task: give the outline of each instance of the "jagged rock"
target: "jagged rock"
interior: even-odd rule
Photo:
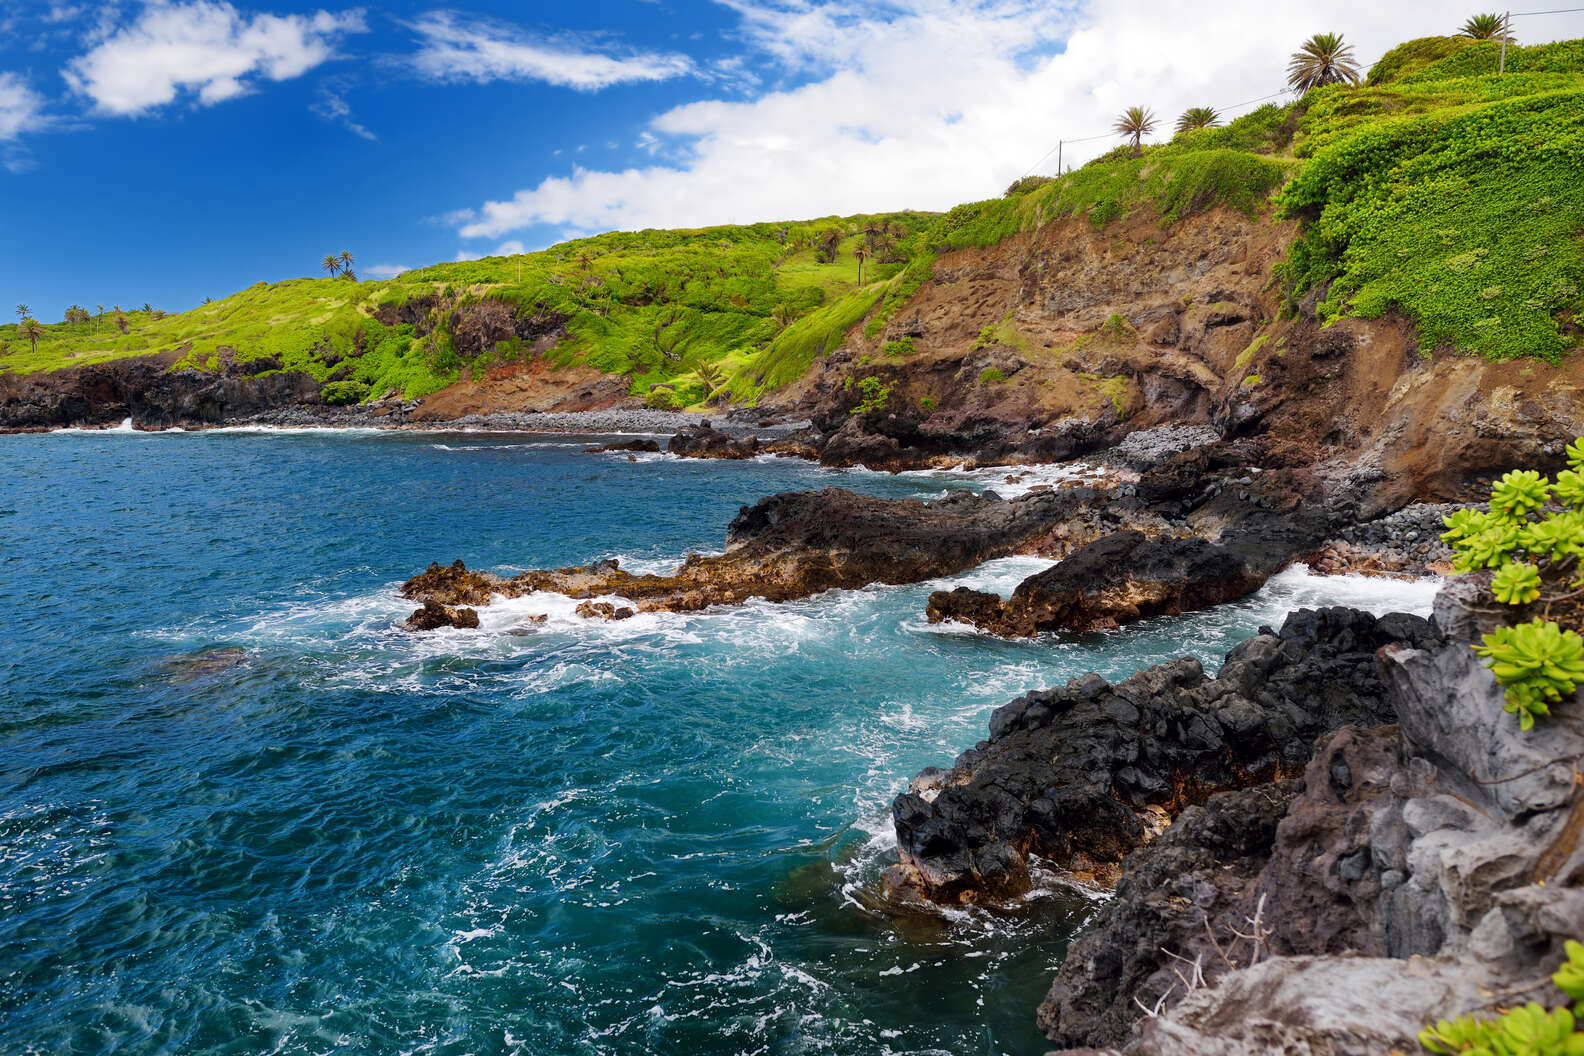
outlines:
[[[658,453],[662,449],[657,441],[650,439],[638,439],[629,441],[615,442],[586,448],[584,453],[633,452]]]
[[[855,589],[874,583],[909,583],[952,574],[992,559],[1034,548],[1065,524],[1093,517],[1102,493],[1086,488],[1074,488],[1004,500],[993,494],[959,492],[932,502],[871,498],[840,489],[778,494],[741,509],[728,528],[725,554],[706,557],[693,555],[669,574],[634,576],[610,561],[583,567],[531,571],[509,578],[457,572],[435,566],[412,582],[415,590],[445,600],[456,597],[457,581],[509,597],[542,590],[587,600],[612,594],[633,601],[639,611],[694,611],[714,605],[740,603],[753,596],[781,602],[839,588]]]
[[[598,618],[608,620],[623,620],[632,618],[637,614],[633,608],[626,606],[617,606],[609,602],[600,602],[584,601],[577,606],[574,611],[577,616],[584,618]]]
[[[1003,636],[1027,636],[1058,629],[1090,630],[1108,628],[1150,617],[1203,609],[1248,595],[1324,536],[1324,519],[1318,513],[1300,514],[1287,510],[1274,515],[1247,516],[1215,541],[1199,537],[1151,538],[1136,530],[1118,531],[1089,543],[1054,566],[1023,581],[1004,604],[999,597],[962,588],[930,595],[925,613],[931,624],[956,619]]]
[[[458,608],[442,604],[433,600],[426,600],[421,608],[413,612],[407,619],[404,624],[407,629],[417,631],[426,631],[446,627],[454,627],[468,629],[477,629],[480,625],[479,613],[473,608]]]
[[[999,898],[1027,889],[1027,855],[1038,854],[1072,871],[1110,873],[1125,855],[1147,839],[1150,812],[1174,812],[1220,791],[1267,783],[1301,771],[1321,733],[1348,724],[1377,725],[1392,718],[1373,658],[1376,648],[1393,640],[1422,643],[1435,637],[1426,621],[1404,615],[1378,619],[1367,613],[1341,608],[1300,611],[1289,616],[1279,635],[1258,635],[1229,652],[1219,677],[1207,679],[1197,661],[1186,658],[1148,669],[1115,686],[1092,674],[1060,689],[1031,693],[997,710],[990,722],[990,739],[959,757],[932,800],[910,791],[892,805],[901,862],[887,874],[892,894],[947,903]]]
[[[1491,1008],[1498,980],[1453,959],[1398,960],[1357,956],[1276,958],[1227,976],[1221,985],[1192,994],[1167,1015],[1144,1023],[1140,1039],[1126,1050],[1133,1056],[1266,1056],[1277,1053],[1299,1056],[1379,1056],[1420,1051],[1416,1033],[1446,1009]]]
[[[669,453],[685,457],[731,460],[741,460],[751,458],[759,453],[761,444],[757,437],[737,438],[715,429],[707,419],[694,428],[681,430],[670,439],[666,448]]]
[[[1217,876],[1213,859],[1174,872],[1183,844],[1221,854],[1197,834],[1206,823],[1186,813],[1158,842],[1127,859],[1117,893],[1064,964],[1040,1013],[1041,1027],[1060,1044],[1120,1046],[1125,1053],[1249,1056],[1270,1051],[1329,1053],[1410,1050],[1416,1031],[1431,1019],[1536,999],[1551,1006],[1561,1002],[1547,978],[1561,960],[1563,940],[1584,936],[1584,786],[1578,772],[1584,757],[1584,701],[1576,695],[1526,733],[1502,707],[1502,691],[1461,636],[1408,637],[1380,648],[1377,661],[1398,724],[1368,730],[1341,728],[1320,744],[1252,882],[1244,879],[1260,854],[1226,854],[1223,863],[1241,882],[1207,888],[1198,882]],[[1193,933],[1196,911],[1183,905],[1151,918],[1148,907],[1167,905],[1184,883],[1208,897],[1208,933],[1260,911],[1270,931],[1265,950],[1279,956],[1250,969],[1247,944],[1231,969],[1215,955],[1203,957],[1208,985],[1186,998],[1180,986],[1131,1039],[1120,1008],[1136,993],[1151,1004],[1175,978],[1160,947],[1191,960],[1204,954],[1208,940]],[[1488,601],[1480,576],[1451,581],[1435,606],[1468,634],[1478,629],[1463,615]],[[1222,798],[1205,809],[1225,812]]]
[[[404,582],[400,590],[401,597],[446,605],[465,605],[482,606],[489,605],[494,594],[502,592],[505,587],[500,576],[467,570],[462,560],[457,559],[449,567],[432,562],[424,572]]]

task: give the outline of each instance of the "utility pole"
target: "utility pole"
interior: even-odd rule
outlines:
[[[1058,161],[1057,174],[1059,177],[1062,173],[1062,158],[1063,140],[1058,140]]]
[[[1510,21],[1511,15],[1510,10],[1504,12],[1502,33],[1501,50],[1499,66],[1499,75],[1504,74],[1507,45],[1510,34]]]

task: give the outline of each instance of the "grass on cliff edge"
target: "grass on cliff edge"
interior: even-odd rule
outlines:
[[[337,399],[375,398],[393,390],[412,398],[529,354],[522,341],[507,338],[486,349],[459,350],[450,329],[457,310],[481,301],[503,301],[521,316],[565,315],[568,335],[550,359],[581,362],[629,379],[632,393],[669,405],[692,405],[717,392],[747,401],[795,379],[863,322],[874,337],[930,276],[939,253],[968,246],[989,246],[1057,219],[1078,216],[1100,226],[1144,208],[1167,222],[1220,205],[1256,214],[1271,207],[1301,221],[1301,234],[1279,271],[1291,304],[1316,290],[1323,320],[1400,310],[1415,322],[1423,342],[1498,359],[1532,355],[1554,361],[1584,341],[1584,134],[1584,40],[1508,50],[1508,74],[1494,75],[1498,44],[1427,37],[1398,46],[1373,67],[1365,85],[1324,87],[1284,106],[1266,105],[1219,128],[1183,133],[1134,157],[1123,146],[1058,179],[1027,181],[1003,198],[962,205],[941,216],[905,213],[697,230],[607,234],[520,256],[432,266],[380,283],[304,279],[258,286],[160,321],[132,312],[125,336],[105,322],[50,325],[35,354],[10,323],[0,327],[0,369],[32,372],[158,351],[179,351],[182,366],[213,370],[229,359],[267,371],[299,370],[336,385]],[[415,322],[387,326],[373,317],[379,306],[418,303]],[[879,237],[892,262],[869,261],[860,281],[854,247]],[[835,263],[817,262],[816,247],[833,231],[840,245]]]
[[[450,326],[457,310],[482,301],[500,301],[525,318],[548,313],[566,317],[568,336],[552,357],[556,363],[585,362],[603,371],[630,377],[634,395],[687,393],[701,399],[735,372],[738,382],[767,373],[762,360],[783,360],[777,336],[796,327],[801,341],[826,318],[832,326],[850,318],[850,307],[832,314],[821,310],[848,302],[872,302],[906,264],[917,234],[934,218],[930,214],[896,213],[781,224],[610,234],[569,242],[538,253],[430,266],[379,283],[336,279],[299,279],[253,287],[161,320],[141,312],[126,313],[128,333],[120,333],[109,314],[88,324],[49,324],[35,352],[13,324],[0,326],[0,369],[28,372],[91,364],[154,352],[177,353],[180,367],[211,371],[233,361],[254,374],[296,369],[337,386],[338,396],[373,399],[393,390],[413,399],[529,353],[523,342],[510,337],[487,349],[459,350]],[[375,317],[381,308],[413,305],[414,322],[387,325]],[[884,250],[863,265],[861,286],[855,247],[872,242]],[[816,260],[819,246],[832,231],[839,239],[834,261]],[[812,344],[827,348],[841,336],[821,330]]]

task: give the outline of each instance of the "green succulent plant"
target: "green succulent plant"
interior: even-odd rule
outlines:
[[[1537,1003],[1531,1002],[1508,1013],[1498,1022],[1492,1038],[1494,1050],[1504,1056],[1584,1056],[1584,1035],[1574,1032],[1575,1018],[1567,1008],[1560,1008],[1549,1012]]]
[[[1446,1056],[1453,1054],[1467,1054],[1471,1056],[1495,1056],[1490,1046],[1493,1033],[1492,1021],[1481,1020],[1469,1013],[1450,1020],[1442,1019],[1419,1033],[1421,1046],[1429,1052]]]
[[[1584,471],[1584,437],[1579,437],[1565,448],[1565,454],[1569,465],[1572,469]]]
[[[1491,497],[1491,509],[1519,518],[1540,509],[1549,501],[1550,491],[1548,484],[1537,470],[1513,470],[1504,475],[1493,487]]]
[[[1554,622],[1537,618],[1530,622],[1497,629],[1483,638],[1483,645],[1475,648],[1478,654],[1489,660],[1492,672],[1506,690],[1505,710],[1518,716],[1522,730],[1531,730],[1536,715],[1549,715],[1549,705],[1572,693],[1579,682],[1584,681],[1584,638],[1571,631],[1564,631]]]
[[[1454,569],[1459,572],[1469,572],[1498,567],[1505,563],[1518,547],[1520,543],[1520,528],[1517,522],[1496,520],[1488,524],[1477,533],[1462,540],[1455,550],[1453,562]]]
[[[1584,944],[1569,939],[1565,944],[1567,959],[1552,977],[1554,984],[1575,1003],[1574,1008],[1575,1015],[1584,1015]]]
[[[1570,469],[1558,473],[1553,488],[1553,494],[1558,501],[1575,511],[1584,510],[1584,474]]]
[[[1499,568],[1492,580],[1491,586],[1496,599],[1503,604],[1514,605],[1527,604],[1537,599],[1541,592],[1541,579],[1539,569],[1533,564],[1508,561]]]

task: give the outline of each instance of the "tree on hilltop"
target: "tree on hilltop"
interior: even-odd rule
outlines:
[[[1506,31],[1506,19],[1503,15],[1495,13],[1484,13],[1471,16],[1461,27],[1458,35],[1476,40],[1502,40],[1504,36],[1508,43],[1514,43],[1514,38]]]
[[[1315,88],[1334,83],[1357,83],[1359,79],[1359,68],[1351,45],[1345,44],[1341,34],[1322,33],[1312,36],[1291,58],[1288,69],[1289,87],[1302,94]]]
[[[30,341],[33,353],[36,355],[38,340],[46,334],[44,327],[35,319],[30,316],[25,316],[18,325],[18,335]]]
[[[323,259],[320,266],[327,274],[333,277],[339,273],[341,266],[338,257],[334,254],[327,254]]]
[[[24,319],[32,315],[32,309],[26,304],[17,304],[15,311],[19,319]]]
[[[1212,107],[1192,107],[1185,111],[1178,119],[1175,127],[1178,132],[1194,130],[1217,126],[1221,124],[1220,114]]]
[[[355,262],[353,255],[348,251],[342,251],[336,259],[342,271],[342,276],[356,281],[356,276],[352,269]]]
[[[1114,124],[1113,130],[1125,138],[1131,138],[1133,156],[1138,156],[1141,152],[1141,137],[1153,131],[1156,125],[1156,120],[1152,112],[1143,107],[1133,106],[1124,111]]]
[[[66,311],[64,315],[64,322],[71,324],[85,324],[89,322],[91,318],[90,314],[82,305],[72,304]]]

